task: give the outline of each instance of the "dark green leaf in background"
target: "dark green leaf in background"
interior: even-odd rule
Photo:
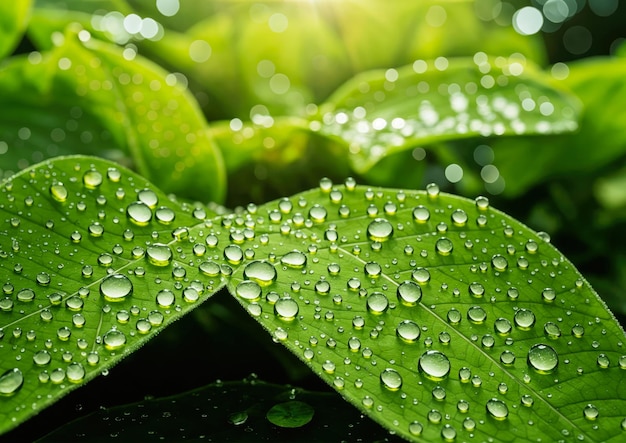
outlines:
[[[0,59],[11,53],[19,41],[26,28],[31,11],[33,0],[13,0],[11,1],[5,1],[0,4]]]

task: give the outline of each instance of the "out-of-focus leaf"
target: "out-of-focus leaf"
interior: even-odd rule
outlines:
[[[190,242],[189,229],[217,216],[208,209],[178,203],[141,177],[113,163],[94,157],[66,157],[39,164],[1,183],[0,188],[0,283],[3,290],[0,303],[0,433],[6,432],[76,388],[97,376],[138,348],[162,329],[207,299],[224,285],[226,279],[218,273],[209,278],[198,265],[189,265],[188,256],[198,257],[204,253]]]
[[[19,41],[26,28],[31,10],[33,0],[12,0],[10,1],[4,1],[0,3],[0,59],[11,53]]]
[[[185,393],[169,397],[142,401],[138,403],[119,406],[99,411],[65,425],[38,441],[40,443],[52,442],[113,441],[137,441],[146,442],[207,440],[216,441],[261,442],[364,441],[373,442],[378,441],[393,442],[402,440],[390,436],[386,430],[363,416],[357,409],[349,407],[337,394],[326,392],[312,392],[293,387],[270,384],[252,378],[241,382],[230,382],[216,383]],[[273,408],[286,403],[300,405],[315,411],[311,421],[294,429],[274,425],[265,417]]]
[[[594,183],[594,194],[597,200],[606,208],[611,209],[626,208],[626,168],[623,168],[611,174],[600,178]]]
[[[320,109],[321,119],[315,127],[320,133],[342,141],[350,153],[350,160],[355,170],[361,173],[367,171],[380,159],[392,153],[444,140],[496,135],[544,134],[569,132],[577,128],[578,101],[574,96],[551,86],[542,75],[519,60],[491,59],[484,54],[478,54],[472,59],[438,59],[431,61],[418,60],[411,65],[396,69],[367,72],[357,76],[341,87]]]
[[[122,154],[146,177],[158,183],[163,190],[201,201],[222,201],[225,193],[225,173],[220,152],[207,135],[204,117],[186,88],[175,76],[129,50],[123,51],[115,46],[90,38],[87,32],[72,28],[65,36],[57,36],[64,41],[61,45],[42,55],[35,53],[14,61],[0,72],[0,84],[7,92],[0,97],[0,141],[5,147],[5,170],[16,170],[51,156],[70,153],[87,153],[117,158]]]
[[[578,132],[570,134],[540,137],[524,137],[502,140],[492,140],[491,145],[495,152],[494,164],[506,181],[505,193],[509,196],[519,195],[531,187],[550,179],[575,174],[588,174],[617,159],[626,157],[626,109],[623,105],[626,100],[626,58],[598,58],[570,63],[569,68],[569,76],[560,82],[578,96],[584,106]]]

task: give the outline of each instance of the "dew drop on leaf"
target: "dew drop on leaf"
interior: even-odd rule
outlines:
[[[415,342],[420,336],[421,332],[418,324],[410,320],[405,320],[400,322],[396,329],[396,335],[400,338],[406,342],[411,343]]]
[[[297,315],[299,311],[299,307],[297,302],[293,298],[284,297],[277,300],[274,306],[274,311],[276,315],[280,318],[284,320],[293,320]]]
[[[102,280],[100,287],[100,294],[108,301],[115,301],[122,300],[126,297],[131,295],[133,290],[132,282],[124,275],[120,274],[111,274]],[[73,308],[69,309],[79,309],[77,303],[72,303]],[[68,298],[68,307],[70,307],[69,302]]]
[[[561,335],[561,331],[559,327],[556,323],[552,322],[546,322],[544,325],[544,332],[545,336],[551,339],[556,339],[560,337]]]
[[[101,173],[95,170],[90,170],[85,172],[83,176],[83,185],[89,189],[95,189],[101,185],[103,181],[103,178]]]
[[[412,274],[412,278],[418,283],[422,285],[423,285],[429,282],[431,277],[430,278],[430,273],[427,269],[422,267],[419,267],[414,270]]]
[[[397,296],[399,301],[403,304],[409,306],[413,306],[420,302],[422,295],[422,291],[420,286],[415,283],[411,281],[405,281],[399,285],[397,289]]]
[[[414,436],[418,436],[422,434],[423,430],[423,426],[420,422],[416,421],[414,421],[409,424],[409,433]]]
[[[245,280],[238,284],[235,291],[238,296],[242,298],[250,301],[254,301],[259,299],[261,295],[262,290],[259,284],[253,281]]]
[[[387,368],[381,372],[380,376],[380,380],[383,386],[389,390],[394,391],[398,390],[402,385],[402,378],[400,374],[395,370],[390,368]]]
[[[46,350],[38,350],[33,356],[33,361],[36,365],[40,366],[44,366],[50,363],[51,359],[51,357],[50,353]]]
[[[271,263],[262,261],[253,261],[247,265],[244,270],[244,277],[245,279],[254,281],[263,286],[269,285],[275,281],[277,277],[276,271],[274,267]]]
[[[124,333],[116,329],[112,329],[105,333],[103,337],[103,341],[105,348],[111,351],[119,349],[123,347],[126,343],[126,337]]]
[[[155,208],[158,203],[158,197],[155,192],[149,189],[143,189],[137,193],[137,197],[138,201],[142,203],[151,208]]]
[[[223,254],[225,259],[230,263],[236,265],[241,263],[244,257],[242,249],[237,245],[232,244],[225,247]]]
[[[168,289],[163,289],[158,292],[156,296],[156,302],[160,307],[167,308],[171,307],[175,302],[175,296],[173,292]]]
[[[418,367],[419,371],[424,374],[428,378],[437,381],[443,380],[449,373],[451,368],[450,361],[444,353],[434,350],[428,350],[419,358]]]
[[[550,346],[543,344],[535,344],[530,349],[528,353],[527,361],[530,367],[540,373],[545,374],[552,372],[557,366],[559,361],[557,352]]]
[[[511,332],[512,328],[512,324],[511,323],[508,319],[501,317],[494,322],[494,331],[499,335],[507,335]]]
[[[152,245],[151,245],[146,248],[146,255],[150,263],[156,266],[166,266],[170,264],[173,254],[169,246],[162,244],[157,243]]]
[[[384,219],[380,218],[376,218],[369,224],[367,230],[368,238],[373,241],[382,242],[389,240],[393,234],[393,227],[390,222]]]
[[[583,409],[583,415],[586,420],[592,421],[597,419],[599,415],[599,411],[598,410],[595,406],[591,404],[587,404]]]
[[[68,381],[75,383],[79,383],[83,381],[86,373],[85,370],[81,364],[77,362],[73,362],[67,367],[66,374]]]
[[[167,225],[171,224],[175,219],[176,214],[172,209],[163,206],[156,209],[155,214],[155,218],[158,222],[162,224]]]
[[[446,256],[451,254],[453,250],[453,245],[452,241],[445,237],[441,237],[436,241],[435,248],[437,253],[443,256]]]
[[[50,186],[50,193],[53,199],[59,202],[64,202],[67,200],[68,196],[68,192],[64,185],[60,183],[58,183]]]
[[[17,294],[17,300],[21,302],[32,302],[35,298],[35,293],[32,289],[27,288],[20,290]]]
[[[493,397],[492,399],[488,400],[486,404],[486,409],[489,415],[497,420],[505,420],[508,416],[509,413],[507,405],[502,401]]]
[[[10,396],[16,393],[23,386],[24,380],[23,374],[20,369],[16,368],[12,368],[4,372],[0,377],[0,395],[6,396]]]
[[[430,214],[429,209],[422,205],[419,205],[413,209],[413,216],[414,220],[418,223],[424,223],[428,221],[430,217]]]
[[[441,422],[442,416],[441,412],[435,409],[433,409],[428,412],[427,417],[429,422],[435,424],[437,424]]]
[[[383,293],[379,292],[374,292],[367,297],[366,303],[368,311],[374,314],[381,314],[385,312],[389,306],[389,302],[387,298]]]
[[[492,258],[491,262],[492,266],[496,271],[503,272],[508,268],[508,260],[503,256],[499,254],[495,254]]]
[[[152,212],[149,206],[139,200],[138,202],[134,202],[128,205],[126,213],[131,222],[139,226],[145,226],[149,223],[152,218]]]
[[[530,310],[522,308],[517,311],[514,316],[514,322],[516,326],[520,329],[525,330],[530,330],[534,326],[536,319],[534,313]]]
[[[468,309],[467,317],[472,323],[479,324],[483,323],[487,317],[487,313],[482,307],[478,306],[473,306]]]
[[[445,441],[450,442],[455,440],[457,434],[455,429],[449,424],[445,424],[442,429],[441,431],[441,435],[444,440]]]
[[[450,324],[455,325],[459,324],[462,318],[461,312],[455,308],[451,308],[448,312],[447,315],[447,319]]]

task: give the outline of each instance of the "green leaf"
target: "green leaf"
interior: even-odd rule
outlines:
[[[0,432],[5,432],[85,382],[93,378],[139,347],[163,328],[215,293],[225,282],[219,271],[209,277],[189,261],[204,256],[202,244],[195,248],[185,227],[208,223],[216,215],[206,208],[177,203],[139,176],[110,162],[95,158],[68,157],[37,165],[2,183],[0,190],[0,219],[4,227],[0,235],[0,283],[3,291],[0,301],[0,391]]]
[[[16,0],[12,1],[3,2],[0,5],[0,59],[11,53],[19,41],[26,28],[30,14],[32,5],[32,0]]]
[[[569,64],[569,75],[559,83],[571,90],[581,100],[583,107],[579,129],[576,133],[541,137],[525,137],[509,140],[493,140],[491,144],[495,153],[494,163],[506,181],[505,193],[510,196],[519,195],[531,187],[553,178],[592,173],[618,159],[626,154],[626,136],[623,129],[626,124],[626,111],[622,105],[626,97],[626,86],[623,81],[626,74],[626,58],[611,58],[607,57],[583,60]],[[537,148],[529,149],[532,145]]]
[[[204,440],[250,442],[268,441],[277,442],[348,441],[400,441],[399,437],[393,440],[386,431],[375,423],[363,417],[357,409],[348,407],[340,397],[331,392],[313,392],[294,387],[271,384],[253,378],[242,382],[219,382],[175,396],[148,400],[98,411],[63,426],[37,442],[64,442],[102,440],[112,435],[111,440],[136,441],[179,441],[183,438],[188,441]],[[265,415],[286,403],[291,405],[300,404],[306,411],[314,411],[313,419],[304,426],[293,428],[274,426]]]
[[[69,158],[47,162],[4,182],[0,191],[0,214],[8,229],[1,237],[3,292],[0,389],[7,397],[0,404],[5,432],[74,387],[91,378],[135,348],[152,333],[204,299],[224,284],[251,316],[353,405],[389,430],[412,441],[498,437],[499,441],[555,441],[570,437],[590,441],[621,442],[626,431],[622,372],[626,366],[625,333],[591,287],[566,258],[550,244],[547,234],[539,234],[489,206],[485,197],[473,201],[441,193],[435,185],[425,192],[359,187],[351,179],[341,186],[322,179],[319,188],[263,205],[248,205],[247,211],[206,219],[195,208],[177,204],[155,190],[161,204],[175,211],[176,221],[163,226],[168,210],[140,208],[153,219],[145,226],[135,226],[130,219],[149,184],[123,169],[119,183],[108,171],[112,164],[99,159]],[[119,302],[104,299],[112,278],[122,286],[132,284],[134,292]],[[164,320],[143,338],[135,330],[150,326],[151,311],[160,312]],[[94,367],[89,364],[90,353],[97,350],[100,360]],[[48,359],[52,362],[39,368],[32,360]],[[115,350],[122,332],[127,344]],[[64,291],[60,306],[52,293]],[[58,385],[51,381],[63,373],[65,380]],[[205,289],[200,295],[188,288]],[[131,227],[135,237],[123,233]]]
[[[130,162],[142,175],[158,183],[163,191],[176,193],[182,197],[204,201],[222,201],[225,191],[225,173],[220,152],[207,135],[204,117],[186,87],[173,75],[134,53],[89,37],[89,33],[71,26],[65,36],[58,36],[64,43],[44,55],[35,54],[15,60],[0,72],[0,85],[8,92],[0,97],[0,146],[11,147],[5,155],[5,171],[15,171],[48,157],[73,153],[87,153]],[[202,163],[195,160],[202,156]]]
[[[620,386],[626,361],[623,330],[575,267],[548,242],[547,234],[538,234],[488,205],[486,199],[471,200],[438,193],[435,186],[424,192],[376,189],[331,184],[323,180],[320,188],[257,208],[251,219],[255,220],[257,240],[241,247],[255,250],[255,260],[236,269],[227,287],[277,341],[284,344],[352,404],[395,433],[416,442],[474,438],[483,442],[497,435],[499,441],[560,440],[567,437],[595,441],[621,441],[624,436],[624,393]]]
[[[439,141],[491,135],[545,134],[569,132],[577,128],[578,101],[574,96],[551,86],[542,75],[519,59],[489,58],[484,54],[477,54],[474,58],[419,60],[403,68],[368,72],[358,75],[340,88],[320,109],[320,120],[315,128],[321,133],[341,141],[352,154],[350,159],[356,172],[367,172],[379,159],[396,152]]]

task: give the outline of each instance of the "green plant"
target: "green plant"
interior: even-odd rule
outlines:
[[[0,214],[6,228],[0,232],[0,263],[4,297],[0,302],[0,408],[2,432],[6,432],[135,351],[164,328],[220,291],[230,293],[248,313],[219,332],[228,335],[251,317],[359,410],[398,436],[417,441],[496,437],[502,441],[578,439],[619,442],[625,433],[624,398],[619,388],[626,360],[623,329],[572,263],[551,245],[549,237],[492,208],[487,197],[470,200],[441,192],[434,183],[421,192],[409,189],[438,171],[461,192],[520,195],[533,186],[544,186],[564,210],[556,214],[545,211],[546,198],[537,199],[530,219],[563,232],[582,196],[549,178],[558,173],[586,171],[598,188],[592,214],[602,214],[601,228],[618,229],[621,225],[620,170],[601,176],[598,169],[624,155],[623,133],[616,128],[626,115],[603,94],[621,94],[624,58],[554,66],[552,76],[541,69],[545,55],[537,41],[485,19],[480,5],[428,2],[425,6],[342,3],[209,4],[206,21],[181,34],[149,20],[142,4],[103,1],[98,14],[74,1],[66,11],[56,1],[41,1],[26,20],[29,1],[1,7],[21,25],[2,32],[1,48],[8,54],[28,22],[29,40],[42,51],[8,58],[0,71],[0,153],[6,178],[0,186]],[[268,436],[288,439],[315,423],[316,410],[306,392],[267,389],[255,405],[235,404],[227,419],[235,427],[258,415],[279,428],[297,428]],[[449,28],[432,25],[442,10],[448,27],[463,24],[474,38],[459,43],[446,38]],[[362,32],[370,22],[380,30],[395,29],[371,51]],[[355,179],[322,179],[316,188],[299,193],[321,175],[345,177],[352,173],[372,186],[357,186]],[[229,211],[212,202],[266,201]],[[601,148],[588,155],[587,141],[608,131]],[[237,69],[236,53],[223,43],[227,35],[246,56]],[[418,162],[423,145],[436,155],[437,162]],[[195,320],[209,329],[216,323],[200,310]],[[198,392],[174,398],[195,405]],[[287,40],[293,46],[278,54],[274,46]],[[486,54],[507,54],[521,45],[525,52],[505,57]],[[184,71],[185,75],[170,73],[155,63]],[[289,58],[302,51],[306,56],[300,64]],[[468,165],[472,151],[480,172]],[[296,26],[314,14],[312,26]],[[254,383],[233,386],[252,392]],[[229,118],[208,125],[205,118]],[[542,155],[528,152],[537,143]],[[589,83],[601,73],[603,84]],[[561,145],[572,150],[564,160]]]

